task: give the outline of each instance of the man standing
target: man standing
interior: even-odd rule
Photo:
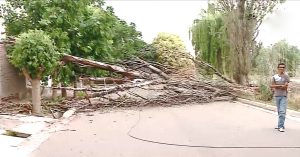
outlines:
[[[289,80],[289,78],[287,74],[285,74],[285,64],[283,63],[279,63],[277,69],[278,67],[278,74],[277,74],[272,77],[272,81],[271,88],[274,89],[274,94],[277,108],[278,116],[278,125],[276,129],[281,132],[284,132],[285,126],[284,127],[286,113],[287,105],[287,96],[288,92],[287,91]]]

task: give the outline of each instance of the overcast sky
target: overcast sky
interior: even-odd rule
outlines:
[[[142,32],[145,41],[150,43],[159,32],[167,32],[179,35],[185,43],[189,51],[192,51],[191,43],[189,40],[189,28],[192,24],[194,19],[197,18],[201,10],[202,9],[207,7],[207,0],[106,0],[106,4],[112,6],[118,16],[128,22],[133,22],[137,25],[137,29]],[[299,47],[300,49],[300,20],[297,19],[300,14],[300,1],[296,0],[288,0],[284,4],[280,5],[278,9],[268,16],[263,23],[260,29],[260,33],[258,40],[263,41],[264,45],[270,45],[282,39],[286,39],[290,43]],[[4,28],[0,28],[1,32]],[[0,2],[4,0],[0,0]]]
[[[117,15],[121,18],[127,21],[136,23],[138,30],[142,32],[146,42],[151,42],[156,35],[160,32],[168,32],[180,35],[190,52],[192,48],[189,38],[188,30],[194,20],[199,14],[201,9],[207,7],[207,0],[166,0],[162,1],[156,0],[107,0],[106,3],[114,8]],[[279,8],[266,18],[261,27],[258,39],[259,40],[263,41],[264,45],[270,45],[282,39],[285,39],[292,44],[297,45],[300,49],[300,20],[296,17],[300,15],[300,1],[294,0],[289,0],[283,4],[281,4]]]
[[[189,40],[189,28],[193,22],[194,19],[197,18],[202,8],[207,8],[207,0],[161,0],[163,1],[155,0],[107,0],[105,4],[112,6],[119,17],[129,22],[134,22],[137,26],[137,30],[141,31],[146,42],[152,42],[153,38],[156,37],[159,32],[164,32],[173,33],[179,35],[186,45],[189,50],[192,51],[192,46]]]
[[[296,0],[289,0],[283,4],[281,4],[277,10],[276,10],[264,20],[264,22],[260,29],[260,34],[259,39],[263,41],[266,45],[269,45],[274,43],[280,40],[285,39],[290,43],[299,47],[300,49],[300,22],[298,18],[299,18],[300,12],[300,1]]]

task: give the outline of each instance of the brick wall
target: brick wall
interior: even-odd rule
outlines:
[[[5,47],[3,44],[0,44],[0,98],[8,96],[14,94],[18,94],[19,97],[25,94],[26,92],[25,78],[20,74],[18,70],[11,65],[8,61],[6,54]]]

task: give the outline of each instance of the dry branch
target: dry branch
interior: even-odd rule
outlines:
[[[131,70],[119,66],[113,65],[108,64],[96,61],[86,59],[70,55],[66,54],[65,53],[62,60],[66,62],[70,62],[81,65],[85,65],[90,66],[104,70],[105,70],[118,73],[131,79],[136,78],[143,78],[148,77],[144,74],[142,74],[138,72],[133,71],[129,71]]]
[[[159,69],[153,66],[149,63],[143,60],[138,58],[138,61],[144,64],[155,73],[161,76],[165,79],[169,79],[169,76]]]
[[[88,77],[84,78],[79,78],[80,80],[87,81],[92,81],[97,84],[122,84],[129,81],[129,80],[122,79],[116,78],[112,78],[108,77],[100,78],[91,77],[87,78]]]
[[[203,65],[213,70],[215,74],[224,80],[230,83],[234,83],[235,82],[231,80],[222,75],[220,72],[211,65],[203,61],[195,60],[197,59],[192,59],[195,63],[199,65]]]
[[[105,95],[113,93],[119,91],[123,91],[131,88],[145,86],[145,85],[149,85],[155,83],[154,81],[149,81],[145,82],[136,84],[125,84],[112,87],[106,88],[105,89],[107,90],[100,92],[96,93],[92,93],[90,96],[90,98],[99,97],[101,97]]]

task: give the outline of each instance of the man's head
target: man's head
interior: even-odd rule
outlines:
[[[283,63],[279,63],[277,69],[278,67],[278,72],[282,74],[283,72],[284,74],[285,68],[285,64]]]

